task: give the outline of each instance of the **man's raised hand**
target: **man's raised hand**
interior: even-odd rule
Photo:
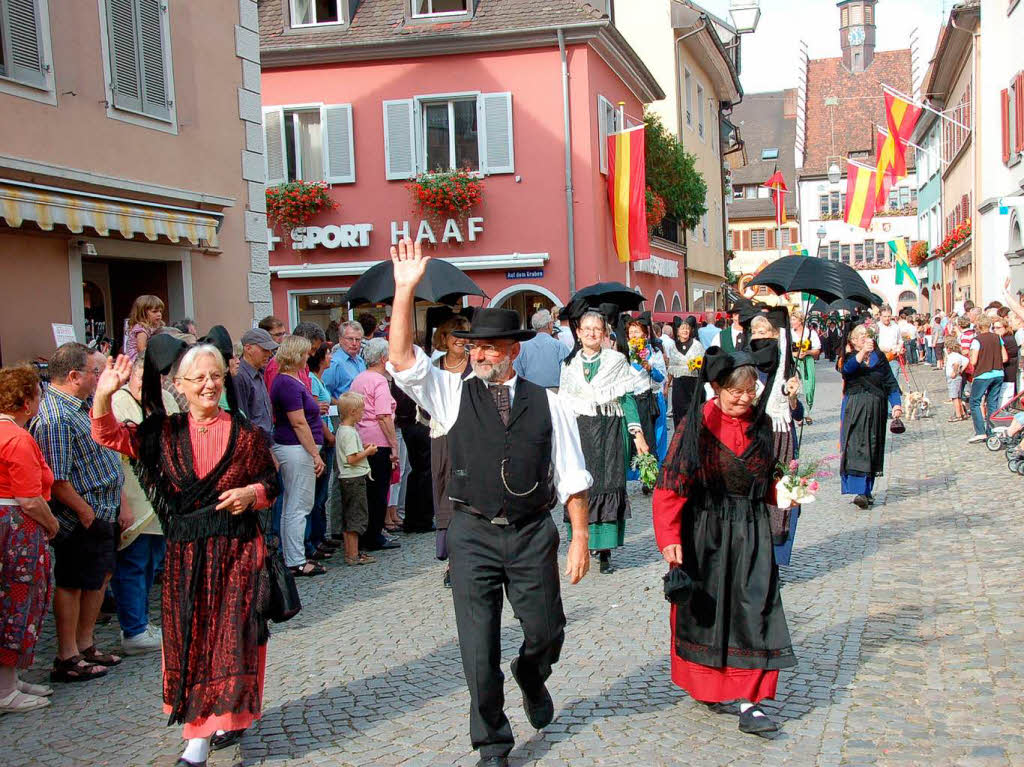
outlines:
[[[414,287],[423,276],[430,258],[429,256],[423,256],[421,244],[418,240],[415,244],[410,238],[404,237],[397,245],[391,247],[391,257],[394,269],[394,276],[396,289]]]

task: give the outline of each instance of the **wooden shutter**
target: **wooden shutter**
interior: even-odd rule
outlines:
[[[747,251],[751,250],[751,234],[750,230],[744,230],[742,233],[742,249]]]
[[[597,115],[598,113],[600,172],[604,174],[608,173],[607,154],[607,139],[609,128],[607,116],[608,112],[606,105],[608,101],[598,94]]]
[[[4,6],[0,6],[6,16],[6,28],[10,34],[9,47],[10,57],[8,73],[11,78],[26,85],[45,88],[47,84],[47,69],[42,60],[41,27],[36,0],[7,0]]]
[[[970,217],[970,196],[967,194],[963,194],[960,203],[960,219],[963,221]]]
[[[416,175],[416,129],[414,117],[414,107],[412,98],[400,100],[384,100],[383,105],[384,133],[386,166],[386,180],[404,180],[412,178]]]
[[[1002,163],[1008,164],[1010,157],[1009,113],[1009,93],[1007,88],[1000,91],[1002,139]]]
[[[139,78],[139,52],[136,35],[137,23],[135,0],[107,0],[108,41],[110,50],[111,90],[115,107],[142,112],[142,93]]]
[[[284,118],[283,107],[265,107],[263,111],[264,143],[264,155],[266,171],[266,185],[271,186],[287,182],[286,153],[284,135]]]
[[[776,245],[775,240],[775,229],[768,229],[766,233],[766,249],[771,250],[775,249]]]
[[[481,171],[488,174],[514,173],[514,152],[513,129],[512,95],[509,91],[499,93],[485,93],[480,95],[477,102],[480,149]]]
[[[341,105],[327,105],[321,107],[321,127],[323,135],[324,157],[324,178],[329,183],[354,183],[356,179],[354,165],[354,143],[352,123],[352,107],[349,103]]]
[[[141,73],[142,109],[148,115],[166,120],[170,119],[170,111],[167,72],[163,30],[164,12],[163,0],[136,0],[138,12],[138,45]]]
[[[1015,113],[1016,117],[1015,130],[1015,151],[1018,152],[1024,151],[1024,72],[1021,72],[1016,75],[1015,100]]]

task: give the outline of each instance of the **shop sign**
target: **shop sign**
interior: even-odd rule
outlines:
[[[291,249],[296,250],[309,250],[319,247],[328,249],[369,247],[370,235],[374,227],[369,223],[335,225],[298,227],[290,231]],[[471,217],[465,220],[465,233],[456,219],[446,219],[440,238],[440,243],[475,241],[484,229],[483,217]],[[414,236],[410,221],[390,221],[391,244],[396,245],[400,239]],[[415,229],[415,240],[421,242],[438,243],[438,237],[430,223],[423,219]],[[268,229],[268,250],[274,250],[275,244],[283,239],[275,236],[272,229]]]
[[[523,279],[536,279],[543,278],[544,274],[544,269],[536,269],[534,270],[514,270],[506,271],[506,279],[510,280]]]

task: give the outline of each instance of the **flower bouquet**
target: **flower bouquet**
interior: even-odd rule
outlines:
[[[651,352],[646,338],[632,338],[628,340],[629,358],[631,363],[642,364],[648,360]]]
[[[698,371],[702,368],[703,362],[703,358],[701,355],[700,357],[696,357],[688,361],[688,369],[692,372]]]
[[[805,352],[809,352],[811,348],[811,343],[810,339],[803,339],[802,341],[798,341],[793,343],[792,348],[794,354],[797,354],[802,351]]]
[[[657,459],[655,455],[651,453],[641,455],[636,455],[631,462],[631,468],[639,472],[639,478],[644,487],[649,490],[654,488],[658,475],[659,467]]]
[[[777,497],[777,507],[786,508],[793,504],[806,504],[816,501],[814,494],[821,488],[818,480],[833,476],[832,472],[828,471],[828,464],[838,456],[828,456],[818,461],[801,462],[796,459],[791,460],[788,464],[780,463],[777,468],[780,475],[776,485]]]

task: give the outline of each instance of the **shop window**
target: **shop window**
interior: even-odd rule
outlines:
[[[607,174],[608,170],[607,166],[608,138],[609,134],[624,130],[624,118],[622,114],[611,101],[599,95],[598,100],[599,142],[600,169],[603,174]]]
[[[468,0],[412,0],[412,12],[414,17],[419,17],[436,16],[454,14],[465,14],[468,10]]]
[[[267,171],[267,183],[271,185],[298,180],[309,181],[324,181],[328,183],[353,183],[355,179],[351,104],[299,108],[271,107],[263,109],[265,141],[265,160]]]
[[[703,140],[705,133],[705,119],[704,96],[704,88],[699,82],[696,86],[696,101],[695,105],[697,112],[698,135]]]
[[[766,248],[766,229],[753,229],[751,232],[751,250],[762,250]]]
[[[46,90],[50,89],[50,67],[46,62],[44,54],[44,24],[48,18],[47,4],[41,0],[0,0],[0,77],[23,85]]]
[[[173,96],[171,84],[171,66],[167,7],[162,0],[106,0],[106,39],[111,101],[115,109],[137,114],[165,122],[173,122],[172,115]]]
[[[386,164],[386,178],[390,180],[406,180],[426,171],[461,169],[487,174],[514,173],[512,94],[506,92],[475,94],[446,98],[424,96],[383,102]]]
[[[341,0],[290,0],[291,6],[291,27],[297,27],[312,26],[328,24],[338,24],[344,22],[341,6]]]
[[[326,331],[331,324],[339,325],[348,319],[348,307],[346,301],[346,294],[344,290],[340,290],[333,292],[316,292],[293,294],[294,310],[298,322],[311,322],[318,325]]]

